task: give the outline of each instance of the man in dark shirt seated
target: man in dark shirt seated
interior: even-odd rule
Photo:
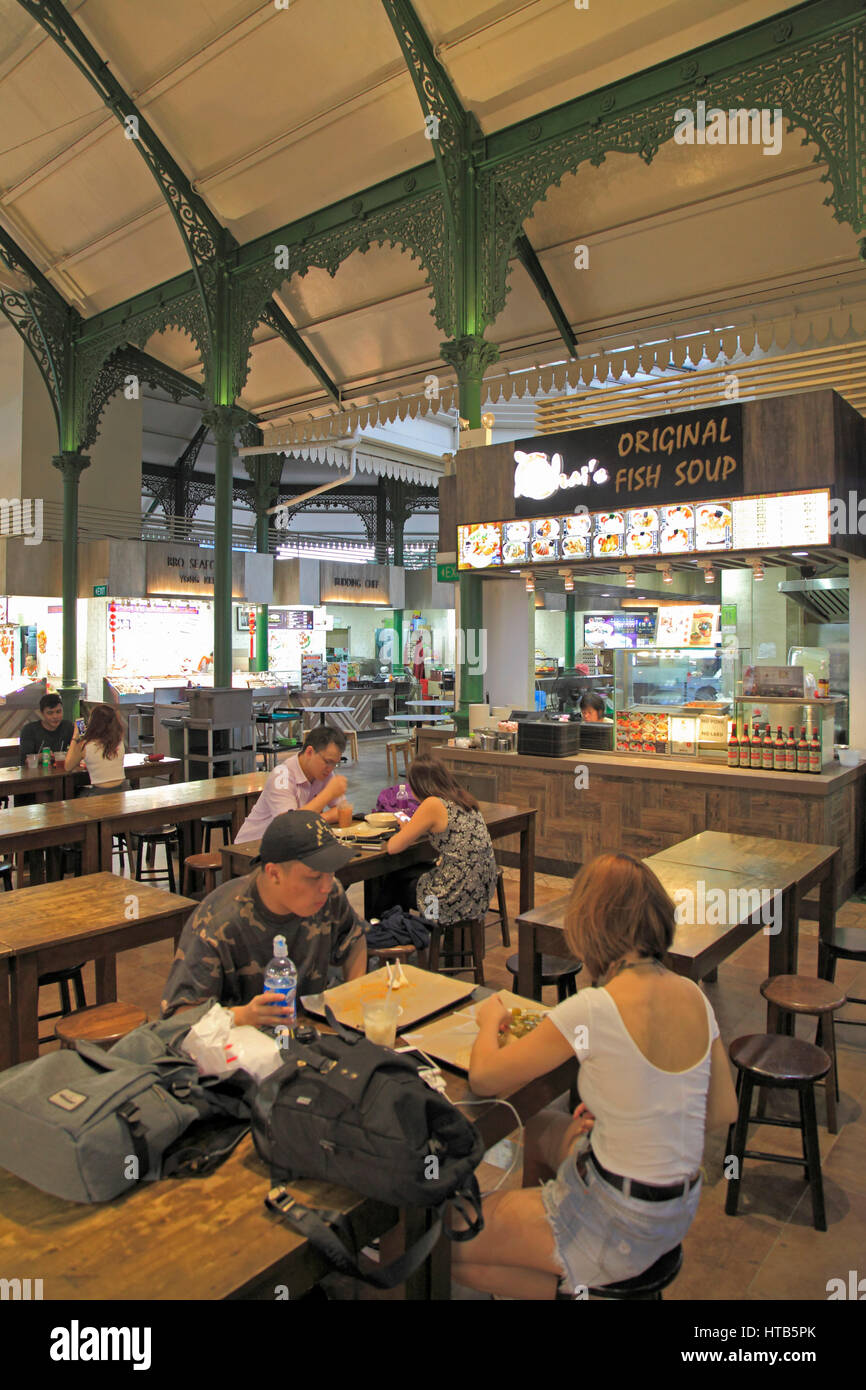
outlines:
[[[53,752],[60,752],[69,749],[74,731],[73,723],[63,718],[63,710],[61,698],[56,694],[44,694],[39,701],[40,719],[25,725],[20,734],[19,760],[22,767],[28,755],[39,755],[45,746]]]
[[[354,858],[355,851],[339,842],[320,815],[301,810],[278,815],[266,829],[253,873],[223,883],[204,899],[184,927],[160,1007],[164,1018],[211,997],[233,1010],[236,1026],[274,1027],[286,1021],[287,1011],[278,994],[262,993],[264,973],[273,956],[274,936],[285,936],[289,956],[298,971],[298,998],[325,990],[329,966],[341,966],[345,981],[364,974],[367,967],[365,924],[351,907],[341,886],[334,881],[333,873]]]

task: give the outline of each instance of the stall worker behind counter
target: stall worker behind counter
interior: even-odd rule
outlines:
[[[255,805],[236,836],[236,844],[259,840],[276,816],[302,808],[321,814],[326,822],[337,823],[338,815],[334,803],[345,794],[347,783],[344,777],[334,775],[346,746],[346,736],[341,730],[326,725],[312,729],[306,736],[301,752],[284,759],[273,768]]]
[[[584,692],[581,698],[579,708],[582,721],[587,722],[605,722],[605,699],[595,692]]]
[[[202,901],[184,927],[160,1005],[163,1018],[211,998],[233,1010],[236,1026],[274,1027],[287,1021],[287,1010],[278,994],[262,992],[264,973],[273,955],[274,936],[282,935],[298,974],[297,997],[320,993],[327,987],[329,967],[340,967],[344,981],[362,976],[367,969],[366,923],[356,914],[333,875],[354,857],[355,850],[340,843],[320,816],[306,810],[277,815],[265,832],[253,873],[222,883]]]
[[[74,732],[74,726],[70,720],[64,719],[61,698],[57,693],[43,695],[39,702],[40,718],[25,725],[21,731],[19,745],[19,762],[24,767],[27,755],[41,754],[44,747],[57,754],[69,748]]]

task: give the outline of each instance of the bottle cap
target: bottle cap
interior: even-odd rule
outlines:
[[[273,946],[274,956],[278,958],[288,958],[288,951],[285,936],[279,935],[274,937]]]

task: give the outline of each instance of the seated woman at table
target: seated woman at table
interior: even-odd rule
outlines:
[[[510,1017],[498,996],[484,1000],[477,1009],[479,1033],[470,1058],[469,1082],[479,1096],[505,1096],[577,1055],[582,1104],[573,1117],[548,1109],[527,1127],[522,1190],[491,1195],[484,1203],[485,1229],[475,1240],[453,1246],[454,1278],[463,1286],[520,1299],[553,1299],[561,1279],[569,1291],[616,1282],[642,1273],[683,1239],[697,1211],[701,1187],[700,1167],[706,1131],[731,1124],[738,1110],[727,1059],[711,1005],[696,984],[667,970],[662,961],[674,938],[674,905],[650,868],[625,854],[606,854],[584,866],[575,879],[565,922],[565,938],[574,956],[582,961],[593,985],[555,1007],[533,1031],[500,1049],[499,1038]]]
[[[124,776],[125,749],[122,724],[115,710],[107,704],[95,705],[83,734],[76,728],[65,762],[67,771],[73,771],[82,766],[89,772],[91,785],[84,789],[86,794],[98,794],[106,792],[128,790],[130,785]]]
[[[419,804],[410,821],[387,842],[388,853],[394,856],[425,837],[431,841],[437,862],[431,865],[416,865],[387,877],[376,902],[378,916],[395,902],[408,909],[417,908],[422,917],[443,926],[486,915],[496,883],[498,870],[489,833],[474,797],[458,783],[444,765],[431,759],[418,759],[409,766],[408,783]]]

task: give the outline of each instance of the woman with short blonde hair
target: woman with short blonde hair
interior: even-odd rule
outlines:
[[[527,1127],[523,1190],[494,1194],[484,1201],[485,1228],[475,1240],[453,1246],[454,1279],[475,1289],[522,1299],[552,1299],[561,1280],[571,1292],[619,1281],[642,1273],[682,1240],[697,1210],[701,1189],[700,1166],[706,1131],[734,1123],[737,1100],[712,1007],[697,985],[669,971],[664,964],[675,934],[675,906],[648,866],[626,854],[605,854],[583,867],[574,881],[565,921],[565,939],[592,983],[550,1011],[533,1031],[502,1049],[499,1034],[508,1028],[511,1016],[498,997],[486,999],[477,1009],[479,1032],[470,1060],[469,1085],[480,1096],[505,1096],[577,1056],[582,1103],[572,1116],[547,1110]]]

